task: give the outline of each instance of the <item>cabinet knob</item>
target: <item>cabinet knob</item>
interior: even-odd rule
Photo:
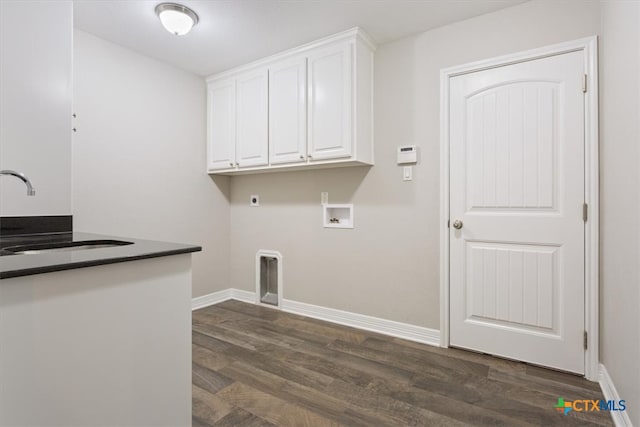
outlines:
[[[230,167],[233,167],[235,165],[233,164],[235,163],[231,162],[229,163]]]
[[[300,159],[303,160],[305,159],[305,156],[304,155],[300,155]]]
[[[235,167],[239,167],[239,163],[237,161],[235,164]]]
[[[310,154],[309,153],[308,158],[312,158],[312,155]]]

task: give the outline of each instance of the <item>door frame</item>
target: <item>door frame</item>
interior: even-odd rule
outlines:
[[[588,347],[585,351],[585,378],[596,382],[599,377],[599,172],[598,73],[597,36],[593,36],[571,41],[442,69],[440,75],[440,241],[440,347],[448,347],[450,340],[450,302],[449,298],[450,286],[449,268],[450,264],[449,227],[450,212],[449,199],[450,188],[449,125],[449,79],[456,76],[489,69],[573,52],[582,51],[584,55],[584,72],[586,76],[587,91],[585,95],[585,163],[584,167],[585,193],[585,201],[588,205],[588,219],[585,225],[585,330],[588,336]]]

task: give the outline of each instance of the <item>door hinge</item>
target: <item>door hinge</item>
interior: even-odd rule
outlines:
[[[447,223],[447,228],[450,228],[450,220],[448,220]]]
[[[584,331],[583,340],[584,351],[588,349],[588,335],[587,331]]]
[[[586,222],[587,222],[588,218],[588,205],[587,203],[583,203],[583,221]]]
[[[583,94],[587,92],[587,85],[588,77],[585,73],[583,76],[582,87]]]

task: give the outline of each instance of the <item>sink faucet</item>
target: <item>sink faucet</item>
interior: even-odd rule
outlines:
[[[35,190],[30,181],[23,173],[18,172],[11,170],[0,170],[0,176],[4,175],[8,175],[13,176],[23,181],[27,187],[27,195],[30,196],[35,196]]]

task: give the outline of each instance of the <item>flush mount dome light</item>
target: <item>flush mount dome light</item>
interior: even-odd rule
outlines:
[[[186,35],[198,22],[198,16],[194,11],[183,5],[172,3],[162,3],[156,6],[155,11],[166,30],[175,35]]]

